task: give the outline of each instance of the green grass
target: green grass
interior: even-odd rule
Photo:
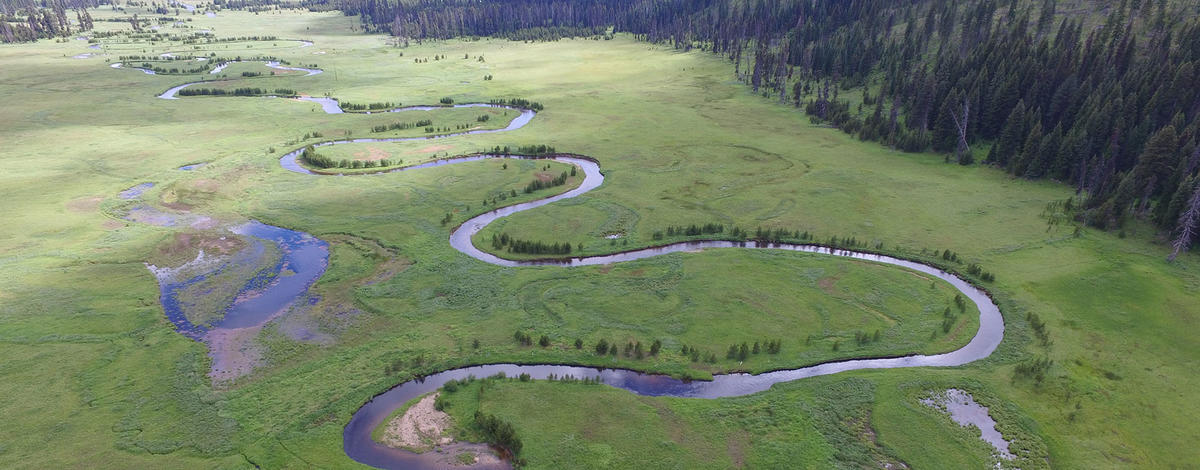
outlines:
[[[252,98],[155,99],[168,87],[209,76],[155,76],[107,67],[106,58],[70,59],[88,50],[84,41],[0,46],[1,150],[0,192],[6,211],[0,239],[0,411],[11,425],[0,428],[0,467],[353,467],[341,450],[341,427],[367,398],[414,375],[471,363],[513,361],[580,362],[700,376],[725,370],[788,367],[842,357],[951,349],[970,337],[972,315],[962,315],[959,333],[927,341],[950,291],[902,270],[812,255],[716,250],[603,267],[509,269],[480,264],[447,247],[449,229],[483,209],[482,199],[516,188],[519,202],[544,196],[519,194],[543,163],[486,161],[362,178],[311,177],[283,171],[276,162],[282,153],[323,139],[370,136],[370,127],[421,114],[325,115],[315,104]],[[350,30],[358,21],[335,13],[222,13],[216,19],[196,15],[187,25],[226,37],[259,34],[314,40],[312,48],[285,40],[208,46],[220,55],[271,55],[327,70],[322,75],[257,78],[246,83],[357,102],[435,103],[445,95],[459,103],[522,96],[547,106],[528,126],[513,132],[390,145],[385,150],[409,163],[437,144],[452,154],[508,145],[546,144],[599,159],[607,182],[585,196],[520,214],[488,228],[521,238],[582,243],[589,255],[654,244],[652,233],[668,226],[710,222],[798,230],[877,241],[894,250],[951,249],[997,275],[991,290],[1006,314],[1006,339],[993,358],[961,368],[870,371],[800,381],[749,397],[714,401],[641,398],[610,388],[538,383],[498,385],[485,405],[517,422],[533,466],[642,462],[721,468],[741,459],[750,467],[851,465],[865,457],[901,460],[915,467],[977,467],[988,460],[985,444],[916,401],[927,389],[968,388],[996,411],[1002,430],[1063,468],[1187,467],[1198,458],[1191,445],[1200,413],[1187,391],[1196,388],[1198,262],[1193,254],[1172,265],[1148,228],[1136,226],[1126,238],[1086,229],[1076,238],[1068,227],[1048,231],[1039,214],[1046,203],[1072,195],[1066,186],[1010,178],[994,169],[943,164],[941,155],[900,154],[811,124],[799,111],[753,95],[733,81],[729,63],[703,53],[682,53],[619,36],[611,41],[567,40],[528,44],[496,40],[427,42],[403,50],[388,46],[386,38]],[[314,290],[323,301],[292,316],[329,338],[316,343],[291,340],[280,324],[264,329],[267,364],[249,377],[215,390],[204,377],[204,347],[173,332],[160,309],[154,277],[143,267],[179,230],[119,221],[115,193],[146,180],[160,183],[144,197],[152,203],[180,203],[224,221],[254,219],[312,233],[332,242],[330,269]],[[603,358],[566,346],[575,340],[665,340],[667,354],[655,359]],[[729,343],[783,336],[783,354],[738,365],[723,358]],[[1012,379],[1015,365],[1042,354],[1056,361],[1044,383]],[[713,350],[721,359],[713,366],[684,362],[672,346],[685,342]],[[879,328],[888,341],[831,351],[830,340]],[[572,405],[543,418],[515,414],[528,399]],[[522,348],[511,339],[517,328],[553,337],[553,348]],[[1048,323],[1053,345],[1038,345],[1024,316],[1032,311]],[[136,55],[186,50],[177,43],[122,45]],[[877,439],[870,446],[857,437],[868,421]],[[190,173],[174,169],[199,160],[212,163]],[[581,402],[610,414],[576,414]],[[96,22],[101,29],[128,29],[128,23]],[[437,54],[449,59],[417,64],[412,59]],[[841,275],[828,294],[819,280]],[[583,434],[598,419],[602,434]],[[603,236],[625,233],[615,245]]]
[[[513,379],[477,381],[445,395],[446,411],[455,419],[455,438],[475,442],[484,438],[471,426],[476,409],[512,423],[524,445],[521,457],[529,461],[529,468],[735,468],[868,468],[905,459],[915,468],[981,468],[990,466],[989,447],[970,430],[954,425],[947,416],[918,403],[918,392],[928,387],[963,386],[961,379],[905,380],[882,378],[873,373],[855,373],[850,376],[824,377],[776,386],[771,392],[742,397],[713,400],[642,397],[601,385],[537,381],[520,382]],[[993,414],[1018,421],[1028,418],[1007,410],[1011,404],[998,400],[990,402]],[[1004,431],[1015,439],[1029,436],[1034,430],[1016,423]],[[1045,463],[1024,459],[1014,462],[1024,468],[1045,468]],[[896,435],[890,423],[902,423]]]

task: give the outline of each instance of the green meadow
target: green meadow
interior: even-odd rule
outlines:
[[[342,430],[354,411],[371,397],[413,377],[465,365],[498,362],[586,364],[700,377],[732,371],[760,372],[842,359],[951,351],[967,343],[979,325],[974,306],[958,311],[950,285],[909,270],[812,254],[723,249],[587,268],[504,268],[481,263],[449,247],[447,236],[461,222],[496,206],[544,198],[580,183],[524,194],[528,182],[570,170],[558,162],[488,160],[373,176],[329,177],[289,173],[277,161],[285,152],[335,138],[432,136],[421,128],[373,132],[375,126],[432,119],[435,126],[505,127],[516,111],[476,108],[330,116],[313,103],[261,97],[155,97],[165,89],[212,75],[153,75],[108,66],[123,54],[267,55],[326,72],[308,77],[248,63],[234,64],[214,86],[278,88],[355,103],[390,102],[406,106],[525,97],[546,107],[521,130],[414,142],[353,144],[318,149],[334,159],[400,159],[404,165],[500,147],[544,144],[599,161],[605,184],[583,196],[505,218],[477,235],[477,246],[490,251],[492,234],[582,246],[582,254],[602,254],[660,244],[653,234],[676,225],[707,224],[810,232],[819,240],[848,236],[893,253],[924,259],[946,249],[996,275],[988,288],[1005,314],[1005,341],[989,359],[956,368],[859,371],[795,381],[752,396],[713,400],[650,398],[603,386],[547,382],[495,381],[481,395],[462,388],[450,397],[448,412],[464,423],[480,408],[514,423],[531,468],[831,468],[903,462],[913,468],[982,468],[992,465],[988,444],[919,401],[931,391],[962,387],[990,408],[1006,438],[1025,453],[1020,468],[1187,468],[1200,459],[1191,443],[1200,432],[1200,408],[1194,402],[1200,345],[1191,329],[1200,317],[1200,262],[1194,254],[1166,263],[1167,246],[1146,226],[1122,234],[1046,224],[1046,204],[1074,196],[1071,188],[1053,182],[1018,180],[990,167],[945,164],[941,155],[900,153],[812,123],[798,109],[749,92],[720,57],[639,42],[627,36],[534,43],[489,39],[430,41],[397,49],[385,36],[362,34],[354,17],[286,10],[259,14],[224,11],[163,29],[179,34],[205,29],[225,38],[270,34],[280,39],[199,45],[105,37],[98,52],[77,39],[0,46],[1,196],[6,220],[0,234],[0,467],[295,468],[357,467],[342,451]],[[251,219],[313,234],[331,243],[329,268],[311,290],[320,300],[267,325],[253,341],[265,360],[249,376],[212,382],[206,346],[176,333],[160,307],[158,284],[145,263],[177,265],[193,258],[201,245],[178,243],[181,233],[202,241],[228,234],[187,227],[157,227],[121,219],[136,202],[119,200],[116,193],[143,182],[156,182],[141,202],[179,213],[202,214],[230,224]],[[663,353],[649,358],[597,356],[591,348],[599,339],[618,343],[663,341]],[[728,345],[782,339],[782,352],[727,360]],[[1040,382],[1013,372],[1037,357],[1054,361]],[[98,30],[130,30],[127,23],[98,21],[116,14],[102,7],[93,12]],[[684,344],[716,355],[716,362],[693,361],[679,353]],[[879,331],[879,339],[860,345],[854,335]],[[533,347],[513,340],[517,330],[534,336]],[[1045,323],[1046,341],[1030,323],[1031,313]],[[296,329],[320,333],[297,340]],[[463,425],[460,438],[479,438]]]

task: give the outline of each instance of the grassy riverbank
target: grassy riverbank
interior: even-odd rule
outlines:
[[[0,232],[0,397],[0,411],[14,424],[0,429],[0,467],[347,467],[340,434],[351,413],[369,397],[415,374],[480,362],[576,362],[698,375],[732,369],[762,370],[837,358],[951,349],[970,337],[973,315],[961,314],[953,333],[928,340],[950,298],[948,287],[898,269],[813,255],[719,250],[595,268],[497,268],[470,259],[447,246],[448,230],[483,209],[482,200],[516,190],[516,203],[559,191],[521,192],[545,163],[486,161],[362,178],[310,177],[280,169],[280,153],[324,139],[371,136],[371,127],[424,114],[326,115],[314,103],[248,98],[155,99],[164,89],[206,76],[154,76],[106,66],[105,58],[71,59],[87,50],[85,40],[0,47],[0,96],[4,96],[0,184],[7,222]],[[889,247],[948,249],[996,274],[992,289],[1007,317],[1007,339],[993,358],[961,368],[859,372],[799,381],[750,397],[709,401],[644,398],[604,387],[533,382],[498,385],[483,404],[512,419],[535,467],[680,461],[698,467],[849,466],[865,457],[901,460],[915,467],[978,467],[989,455],[981,443],[915,400],[923,389],[955,386],[990,397],[1016,436],[1044,444],[1050,464],[1069,468],[1186,466],[1197,459],[1188,438],[1200,433],[1200,410],[1189,400],[1200,344],[1189,332],[1200,311],[1196,256],[1167,265],[1165,248],[1137,225],[1124,238],[1088,229],[1046,228],[1042,208],[1073,193],[1062,185],[1013,179],[987,167],[946,165],[938,155],[897,153],[809,123],[799,111],[752,94],[731,79],[731,65],[703,53],[682,53],[619,36],[611,41],[571,40],[531,44],[494,40],[431,42],[399,50],[384,38],[351,31],[353,17],[284,11],[190,16],[189,26],[231,37],[262,33],[313,40],[311,48],[282,40],[230,46],[243,55],[266,54],[324,69],[325,74],[254,79],[254,84],[354,102],[395,101],[412,104],[522,97],[544,103],[547,109],[518,131],[381,147],[396,159],[543,143],[600,160],[606,184],[582,197],[516,215],[485,230],[527,240],[571,243],[591,255],[655,244],[652,234],[669,226],[717,222],[746,228],[783,228],[885,243]],[[268,363],[249,377],[213,389],[203,346],[174,333],[161,312],[155,279],[142,265],[179,230],[122,222],[111,214],[115,193],[146,180],[160,183],[144,197],[231,221],[249,218],[308,232],[332,242],[330,268],[313,290],[322,300],[293,316],[321,339],[296,340],[292,325],[268,325],[260,338]],[[589,348],[601,338],[619,342],[664,340],[666,354],[650,359],[597,357]],[[729,343],[783,338],[782,354],[755,356],[742,366],[724,358]],[[1054,361],[1041,384],[1012,374],[1016,366],[1043,355]],[[687,343],[717,354],[716,365],[681,360],[675,346]],[[123,45],[145,55],[180,50],[178,43]],[[1030,312],[1045,322],[1051,343],[1044,346],[1026,320]],[[882,341],[857,346],[853,333],[878,330]],[[542,417],[517,413],[530,402],[552,412]],[[533,347],[512,340],[517,329],[535,334]],[[336,149],[348,158],[371,150],[365,145]],[[212,163],[189,173],[174,169],[197,160]],[[128,29],[127,23],[96,22],[100,29]],[[552,337],[551,348],[535,345],[541,334]]]
[[[971,432],[949,422],[949,418],[915,401],[925,388],[965,383],[960,379],[930,378],[915,381],[856,371],[841,377],[819,377],[780,385],[768,393],[718,400],[642,397],[600,385],[541,381],[521,382],[514,378],[481,380],[443,394],[446,412],[455,418],[458,439],[483,439],[471,424],[477,410],[513,424],[524,447],[520,456],[529,462],[529,468],[624,468],[660,465],[688,468],[817,468],[869,466],[904,461],[923,468],[981,468],[989,466],[988,449]],[[1011,438],[1025,444],[1035,434],[1026,417],[1011,412],[1011,402],[991,401],[993,416],[1020,422],[1005,429]],[[1045,449],[1013,444],[1020,468],[1045,468],[1045,463],[1029,459]],[[880,416],[903,423],[901,432],[888,428],[872,429]]]

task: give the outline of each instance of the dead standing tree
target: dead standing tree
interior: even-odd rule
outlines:
[[[1186,209],[1180,216],[1178,230],[1180,235],[1173,241],[1173,250],[1166,260],[1173,261],[1181,251],[1186,251],[1193,241],[1197,224],[1200,220],[1200,185],[1193,192]]]
[[[970,149],[967,140],[967,129],[969,116],[970,106],[969,100],[964,99],[961,120],[958,114],[952,111],[950,113],[958,132],[958,142],[956,150],[956,156],[959,163],[965,165],[970,164],[973,159],[970,156]]]

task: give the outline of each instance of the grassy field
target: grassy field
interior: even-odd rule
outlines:
[[[388,175],[348,178],[300,176],[279,168],[280,154],[331,137],[373,137],[371,127],[430,114],[452,123],[473,122],[480,110],[329,116],[312,103],[263,98],[155,99],[165,88],[208,76],[152,75],[107,66],[120,54],[203,53],[173,42],[105,44],[109,57],[71,58],[88,50],[85,40],[0,46],[1,142],[0,192],[7,221],[0,233],[0,410],[11,424],[0,429],[0,467],[351,467],[341,448],[342,426],[364,400],[414,375],[482,361],[575,362],[691,375],[796,366],[829,359],[952,349],[971,337],[973,314],[960,314],[952,334],[937,334],[950,288],[898,269],[810,255],[719,250],[596,268],[498,268],[474,261],[447,246],[448,230],[484,208],[481,201],[516,189],[516,203],[555,192],[520,193],[545,163],[484,161]],[[357,20],[336,14],[221,12],[213,19],[196,14],[181,31],[209,29],[222,38],[262,34],[313,41],[253,41],[206,46],[220,55],[269,55],[327,70],[321,75],[254,78],[247,83],[359,103],[433,104],[445,96],[464,103],[522,96],[547,106],[528,126],[513,132],[399,144],[349,146],[327,150],[347,159],[380,151],[406,162],[503,146],[545,144],[600,160],[607,182],[585,196],[510,217],[482,233],[584,246],[584,253],[603,253],[653,244],[652,234],[669,226],[711,222],[856,237],[896,250],[949,249],[997,274],[992,290],[1006,315],[1006,340],[992,358],[962,368],[856,372],[789,383],[750,397],[709,401],[645,398],[604,387],[551,383],[498,383],[481,403],[463,398],[451,408],[456,415],[480,406],[511,418],[524,439],[531,466],[795,467],[855,466],[857,462],[898,460],[917,468],[986,467],[987,446],[916,400],[930,389],[966,388],[991,407],[1004,432],[1059,468],[1185,468],[1200,458],[1190,445],[1200,414],[1192,399],[1200,344],[1190,332],[1200,311],[1196,256],[1165,264],[1166,249],[1144,228],[1125,236],[1065,227],[1049,229],[1040,214],[1047,203],[1072,196],[1064,185],[1012,179],[989,167],[946,165],[939,155],[897,153],[812,124],[799,111],[752,94],[733,81],[730,66],[718,58],[618,38],[531,43],[457,40],[394,48],[382,37],[353,31]],[[311,233],[332,242],[330,268],[313,290],[323,300],[263,329],[267,365],[239,381],[213,388],[204,346],[175,333],[161,312],[155,280],[145,267],[181,230],[123,222],[115,193],[147,180],[159,183],[144,198],[228,221],[253,219]],[[617,342],[663,340],[669,353],[654,359],[599,358],[587,348],[603,337]],[[783,353],[738,364],[723,357],[728,344],[783,337]],[[1013,378],[1015,366],[1042,355],[1055,361],[1043,383]],[[694,364],[677,355],[681,343],[717,353],[717,364]],[[511,337],[517,329],[553,338],[551,348],[521,347]],[[1050,343],[1040,341],[1026,319],[1031,312],[1047,323]],[[287,333],[298,324],[321,333],[318,340],[295,340]],[[884,341],[852,345],[855,332],[879,330]],[[196,161],[211,163],[188,173],[175,168]],[[101,29],[129,29],[128,23],[96,22]],[[521,413],[535,405],[553,414]]]
[[[529,461],[529,468],[828,468],[832,465],[869,469],[904,460],[914,468],[983,468],[989,466],[986,444],[936,411],[917,403],[923,389],[964,385],[961,379],[928,378],[909,380],[866,373],[852,373],[842,377],[821,377],[776,386],[770,393],[718,400],[641,397],[600,385],[520,382],[514,379],[478,381],[445,395],[446,411],[459,423],[471,423],[476,409],[514,424],[524,445],[522,457]],[[1009,438],[1028,439],[1034,432],[1027,419],[1004,430]],[[1009,404],[991,399],[993,415],[1020,422],[1022,417],[1003,410]],[[454,434],[458,440],[482,440],[470,426],[460,426]],[[1044,468],[1046,463],[1023,459],[1016,462],[1022,468]],[[900,424],[894,428],[874,424],[883,420]],[[1031,455],[1043,455],[1035,443]],[[1020,456],[1018,444],[1011,447]]]

